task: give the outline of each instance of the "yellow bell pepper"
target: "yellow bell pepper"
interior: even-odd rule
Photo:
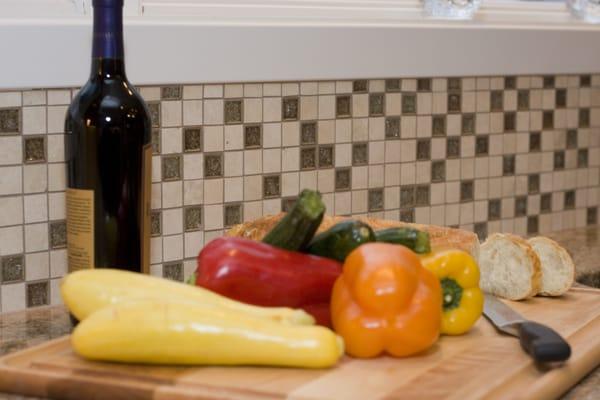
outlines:
[[[479,287],[479,280],[480,276],[478,266],[472,257],[466,252],[458,250],[443,250],[445,251],[431,253],[422,257],[422,263],[424,267],[435,274],[440,281],[443,294],[443,309],[441,333],[451,335],[459,335],[468,331],[481,316],[483,309],[483,294]]]

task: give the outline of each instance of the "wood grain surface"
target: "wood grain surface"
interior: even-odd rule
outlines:
[[[368,360],[359,360],[346,357],[335,368],[323,370],[308,370],[285,368],[243,367],[162,367],[94,362],[86,361],[73,353],[68,336],[0,358],[0,391],[35,396],[74,400],[89,399],[132,400],[245,399],[342,399],[346,400],[361,399],[555,399],[600,363],[600,289],[574,288],[561,298],[535,298],[522,302],[507,303],[528,318],[549,325],[568,339],[573,351],[571,359],[563,367],[546,370],[535,365],[521,349],[518,339],[498,333],[483,317],[467,335],[456,337],[444,337],[432,348],[422,355],[401,359],[384,357]]]

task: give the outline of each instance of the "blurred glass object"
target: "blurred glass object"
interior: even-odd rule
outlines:
[[[478,9],[481,3],[481,0],[424,0],[424,10],[427,15],[435,18],[446,19],[471,19]]]
[[[573,15],[587,22],[594,23],[600,23],[600,0],[566,0],[567,5],[571,11]]]

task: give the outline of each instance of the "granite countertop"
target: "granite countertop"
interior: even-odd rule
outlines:
[[[68,314],[63,306],[54,307],[45,307],[19,312],[0,314],[0,355],[23,349],[66,334],[72,329]],[[577,268],[577,280],[586,284],[600,287],[600,227],[596,226],[555,232],[547,235],[563,245],[572,255]],[[561,398],[565,400],[580,399],[590,400],[600,398],[600,368],[599,366]],[[0,394],[0,399],[21,400],[30,400],[34,398],[19,396]]]

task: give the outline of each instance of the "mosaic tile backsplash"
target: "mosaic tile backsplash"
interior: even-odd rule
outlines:
[[[459,227],[476,231],[481,238],[496,231],[532,234],[597,223],[600,200],[600,75],[436,78],[169,86],[139,88],[150,109],[153,122],[152,273],[181,281],[195,269],[195,257],[203,244],[222,234],[231,225],[287,209],[302,188],[319,189],[330,213],[342,215],[362,215]],[[76,89],[0,92],[0,307],[3,312],[59,302],[59,280],[66,272],[64,115]]]

